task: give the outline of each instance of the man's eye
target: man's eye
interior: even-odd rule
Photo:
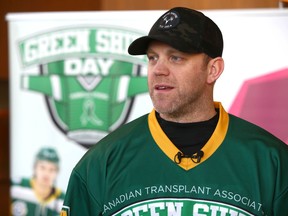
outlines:
[[[182,58],[178,56],[171,56],[171,60],[174,61],[180,61]]]
[[[149,61],[155,61],[157,59],[156,56],[154,56],[150,55],[152,56],[147,56]]]

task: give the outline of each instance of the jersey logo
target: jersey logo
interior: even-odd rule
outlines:
[[[127,122],[135,97],[139,94],[148,93],[146,70],[146,65],[147,61],[145,56],[130,56],[126,50],[132,41],[142,35],[142,34],[125,29],[98,26],[94,27],[85,27],[58,29],[26,38],[20,41],[18,45],[22,64],[25,69],[35,65],[38,69],[38,73],[33,72],[21,76],[21,86],[25,89],[43,94],[52,120],[55,126],[69,138],[87,148],[96,143],[107,134]]]
[[[19,200],[15,201],[12,204],[12,215],[27,215],[29,213],[28,210],[27,203],[23,201]]]
[[[254,215],[244,210],[234,206],[227,204],[218,202],[210,201],[185,198],[176,199],[168,199],[162,198],[164,199],[149,200],[137,203],[127,207],[112,215],[115,216],[132,216],[141,215],[145,216],[156,215],[180,215],[213,215],[226,215],[232,216],[236,215],[241,216],[251,216]]]

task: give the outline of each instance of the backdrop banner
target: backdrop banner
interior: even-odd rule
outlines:
[[[147,56],[130,56],[127,52],[128,46],[135,38],[147,34],[151,26],[164,11],[113,11],[101,12],[90,12],[12,13],[7,15],[9,30],[10,93],[11,157],[11,196],[13,201],[12,212],[30,212],[42,198],[33,196],[37,177],[48,168],[43,165],[41,170],[37,164],[47,160],[56,168],[52,177],[43,177],[44,181],[49,182],[64,195],[72,169],[87,150],[110,132],[141,115],[151,111],[152,107],[148,93],[147,82]],[[222,31],[224,39],[224,51],[225,69],[223,75],[216,83],[214,99],[221,102],[227,111],[262,126],[288,144],[288,96],[288,63],[287,59],[288,41],[288,9],[270,9],[268,10],[211,10],[203,12],[217,23]],[[56,204],[49,209],[57,212],[63,199],[60,194]],[[28,204],[24,202],[25,198],[29,199]],[[20,188],[26,184],[25,190]]]

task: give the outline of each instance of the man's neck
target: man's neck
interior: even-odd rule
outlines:
[[[218,113],[215,110],[214,103],[213,106],[204,106],[197,109],[197,108],[190,107],[192,108],[186,112],[182,110],[178,112],[172,113],[159,113],[160,117],[165,120],[167,121],[181,123],[190,123],[206,121],[212,118]]]
[[[201,121],[190,123],[179,123],[167,121],[161,118],[157,112],[156,115],[158,121],[162,129],[167,136],[176,147],[184,153],[188,155],[191,155],[200,150],[207,142],[211,136],[215,129],[219,118],[219,111],[217,111],[215,116],[205,121]]]

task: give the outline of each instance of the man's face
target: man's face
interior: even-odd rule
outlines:
[[[58,173],[58,168],[56,164],[48,161],[43,161],[45,160],[36,162],[35,167],[35,181],[42,186],[51,186],[53,185]]]
[[[207,100],[212,92],[207,82],[208,73],[206,65],[207,65],[207,56],[204,54],[189,54],[181,52],[164,43],[154,41],[151,43],[148,49],[147,54],[149,62],[148,65],[148,83],[150,96],[156,111],[158,111],[162,117],[167,120],[184,122],[194,109],[204,109],[198,106],[203,105],[203,101]]]

